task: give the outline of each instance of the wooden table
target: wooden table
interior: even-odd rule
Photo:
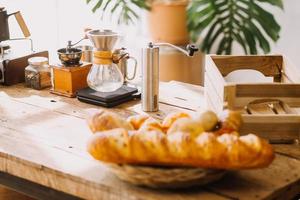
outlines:
[[[73,99],[53,95],[46,91],[37,91],[25,88],[21,85],[11,87],[0,87],[0,183],[6,186],[40,199],[75,199],[80,198],[89,199],[118,200],[122,199],[135,200],[191,200],[206,199],[213,200],[236,199],[291,199],[300,193],[300,148],[296,145],[279,145],[275,146],[277,154],[275,161],[269,168],[257,170],[231,172],[220,181],[205,187],[186,190],[154,190],[132,186],[121,181],[108,172],[104,165],[92,159],[86,152],[86,142],[91,134],[85,122],[85,117],[87,113],[100,107],[85,104]],[[161,98],[164,103],[160,104],[161,112],[151,114],[158,118],[162,118],[168,112],[182,109],[192,112],[202,106],[201,100],[202,88],[174,83],[162,85]],[[141,112],[139,101],[134,101],[113,109],[125,117],[137,112]],[[178,104],[173,106],[167,104]]]

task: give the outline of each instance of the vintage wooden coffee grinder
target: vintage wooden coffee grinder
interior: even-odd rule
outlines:
[[[62,48],[57,51],[61,63],[56,64],[51,66],[52,68],[52,83],[53,87],[52,88],[51,93],[69,97],[75,97],[78,90],[88,87],[87,81],[87,77],[89,72],[92,65],[91,63],[82,62],[81,60],[82,54],[82,50],[77,48],[73,48],[74,44],[73,46],[69,40],[67,48]]]

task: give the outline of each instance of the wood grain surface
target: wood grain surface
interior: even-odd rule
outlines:
[[[269,76],[273,77],[280,76],[281,71],[283,63],[283,57],[279,55],[271,55],[269,56],[212,56],[213,61],[217,65],[223,76],[227,76],[230,72],[240,69],[253,69],[259,71],[265,75],[265,76]]]
[[[33,198],[27,196],[12,190],[4,187],[0,187],[0,200],[33,200]]]
[[[118,200],[122,199],[135,200],[192,200],[205,199],[214,200],[237,199],[283,199],[294,196],[299,193],[300,168],[300,155],[299,146],[276,146],[277,156],[276,160],[269,168],[257,170],[232,172],[219,182],[205,187],[186,190],[155,190],[132,186],[119,180],[111,174],[105,166],[100,162],[93,160],[86,151],[86,142],[91,134],[85,122],[85,117],[99,108],[95,106],[82,103],[77,100],[54,95],[45,90],[40,91],[24,88],[22,84],[12,87],[0,87],[0,171],[40,184],[59,191],[86,199]],[[199,106],[194,98],[193,91],[197,97],[197,92],[202,90],[188,85],[181,85],[177,83],[163,86],[162,102],[160,106],[160,112],[150,114],[159,119],[164,117],[167,113],[178,110],[186,110],[191,113],[204,107],[199,99]],[[133,101],[110,110],[126,117],[141,111],[139,101]],[[170,99],[166,98],[168,94],[166,87],[173,91],[177,88],[185,89],[185,100],[178,94],[170,93]],[[188,98],[192,99],[188,109],[183,107],[188,106]],[[186,102],[184,106],[180,105],[182,101]],[[188,89],[192,93],[186,93]]]

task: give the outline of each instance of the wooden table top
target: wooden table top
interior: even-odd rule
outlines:
[[[59,191],[86,199],[121,200],[119,199],[140,200],[189,200],[208,199],[213,200],[236,199],[290,199],[300,193],[300,149],[298,145],[275,145],[277,156],[271,167],[264,169],[232,172],[225,176],[222,180],[204,187],[187,190],[177,190],[173,191],[163,190],[155,190],[132,186],[119,180],[110,173],[102,163],[92,159],[86,151],[86,142],[91,134],[86,124],[85,119],[87,113],[100,107],[82,103],[76,100],[50,94],[47,90],[39,91],[26,88],[22,85],[7,87],[0,86],[0,171],[14,176],[23,178]],[[161,85],[161,112],[150,114],[160,119],[170,111],[183,109],[192,112],[203,105],[203,99],[199,99],[203,93],[202,88],[174,83]],[[125,117],[141,111],[139,101],[134,101],[112,109]]]

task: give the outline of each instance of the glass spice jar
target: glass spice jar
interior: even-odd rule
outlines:
[[[51,86],[51,71],[48,62],[48,58],[44,57],[33,57],[28,59],[29,67],[28,65],[25,69],[25,85],[34,89],[40,90]]]

